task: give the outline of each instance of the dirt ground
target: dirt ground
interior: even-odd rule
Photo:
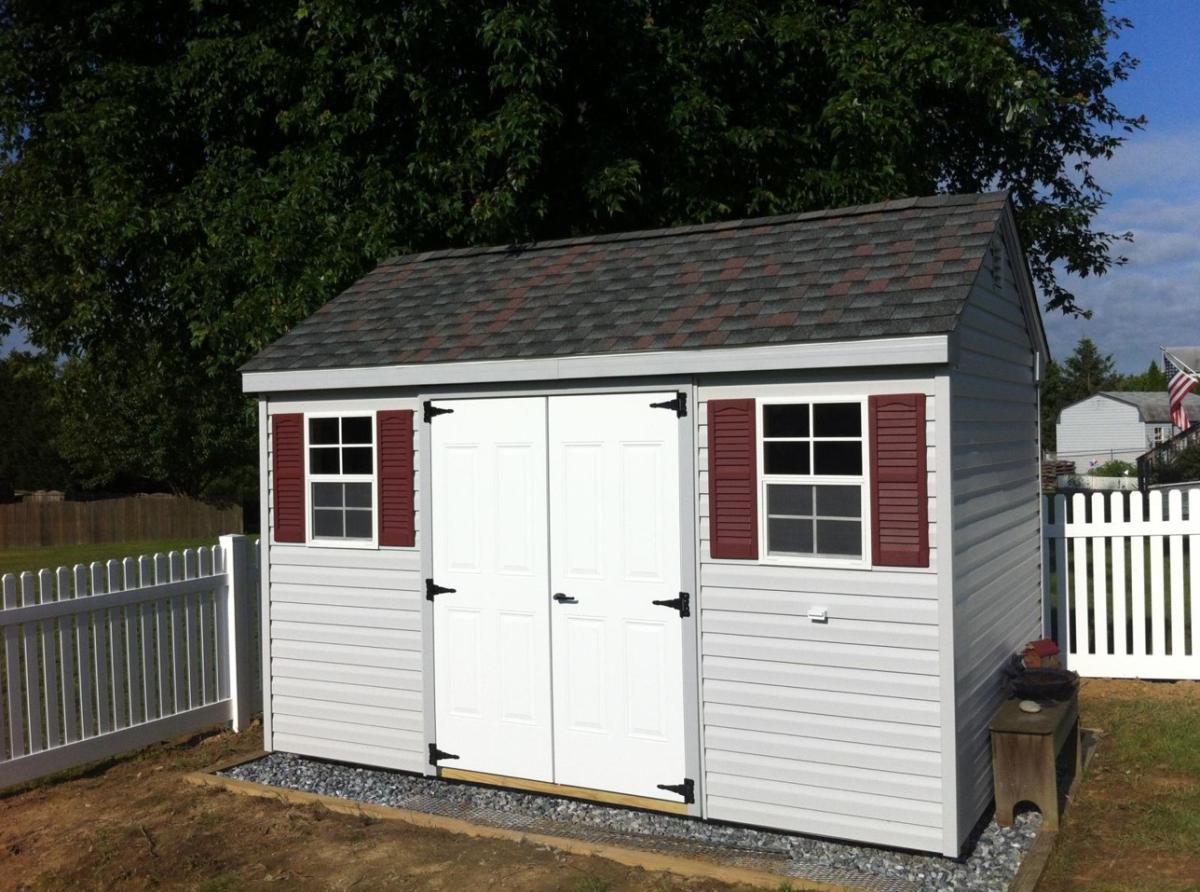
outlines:
[[[261,746],[259,729],[240,735],[219,733],[149,749],[135,756],[102,765],[85,774],[0,797],[0,890],[116,889],[188,889],[204,892],[263,889],[278,890],[420,889],[425,890],[540,890],[560,892],[624,892],[628,890],[728,890],[748,888],[650,873],[602,859],[561,854],[540,846],[471,838],[384,821],[335,814],[319,807],[303,807],[187,785],[181,775]]]
[[[724,890],[743,888],[646,872],[601,859],[562,854],[537,845],[473,838],[234,794],[185,784],[181,775],[258,748],[258,728],[239,736],[224,731],[162,746],[71,776],[0,797],[0,890],[112,889],[273,890],[409,889],[450,890],[532,890],[539,892],[618,892],[625,890]],[[1099,748],[1069,809],[1040,892],[1177,892],[1200,889],[1200,683],[1164,684],[1087,680],[1080,695],[1084,726],[1102,730]]]
[[[1081,717],[1083,726],[1101,731],[1098,748],[1073,801],[1069,804],[1050,864],[1038,892],[1115,892],[1177,892],[1200,889],[1200,683],[1084,680],[1081,690]]]

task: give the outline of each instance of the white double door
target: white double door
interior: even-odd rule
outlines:
[[[632,394],[435,401],[435,406],[453,411],[432,421],[432,525],[433,581],[452,591],[434,597],[434,653],[437,748],[458,757],[443,766],[568,785],[679,801],[657,785],[682,783],[685,772],[683,685],[683,618],[677,609],[652,603],[680,598],[679,421],[674,413],[649,404],[672,399],[674,394]]]

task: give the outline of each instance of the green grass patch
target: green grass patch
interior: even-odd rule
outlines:
[[[190,539],[173,539],[79,545],[43,546],[19,548],[0,549],[0,575],[7,573],[36,572],[42,569],[54,569],[58,567],[139,556],[216,544],[216,538],[194,538]]]

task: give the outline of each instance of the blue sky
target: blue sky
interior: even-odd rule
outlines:
[[[1111,93],[1121,111],[1148,117],[1147,129],[1131,136],[1111,160],[1097,165],[1097,179],[1112,195],[1097,224],[1108,231],[1134,233],[1134,243],[1118,246],[1130,262],[1100,278],[1070,279],[1068,285],[1094,314],[1091,320],[1063,318],[1060,313],[1048,314],[1046,320],[1053,355],[1060,361],[1069,354],[1080,337],[1090,336],[1104,352],[1113,354],[1121,372],[1141,371],[1159,356],[1160,345],[1200,345],[1200,35],[1200,4],[1194,0],[1120,0],[1111,10],[1134,21],[1134,28],[1124,32],[1115,45],[1142,61],[1130,79]]]
[[[1200,3],[1195,0],[1117,0],[1111,11],[1133,20],[1135,27],[1124,32],[1112,50],[1125,49],[1142,62],[1131,78],[1113,91],[1113,98],[1125,113],[1147,115],[1147,130],[1133,134],[1112,160],[1096,165],[1097,179],[1112,195],[1098,222],[1100,229],[1134,233],[1134,243],[1117,246],[1130,262],[1102,277],[1068,280],[1083,306],[1094,311],[1092,319],[1065,318],[1056,312],[1045,319],[1054,357],[1062,361],[1082,336],[1092,337],[1104,352],[1114,354],[1119,371],[1139,372],[1159,356],[1160,345],[1200,345]],[[0,343],[0,355],[21,344],[19,337],[12,336]]]

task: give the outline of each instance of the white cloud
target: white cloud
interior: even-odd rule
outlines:
[[[1142,371],[1152,360],[1159,360],[1159,346],[1167,342],[1200,345],[1200,127],[1172,133],[1138,135],[1125,145],[1114,159],[1096,167],[1100,183],[1114,195],[1095,223],[1098,228],[1113,232],[1133,232],[1134,243],[1114,245],[1114,254],[1127,256],[1128,263],[1099,278],[1064,277],[1064,284],[1077,294],[1080,305],[1093,311],[1092,320],[1066,319],[1057,313],[1047,314],[1046,323],[1054,355],[1061,360],[1071,352],[1079,337],[1089,336],[1106,352],[1114,354],[1121,371]]]

